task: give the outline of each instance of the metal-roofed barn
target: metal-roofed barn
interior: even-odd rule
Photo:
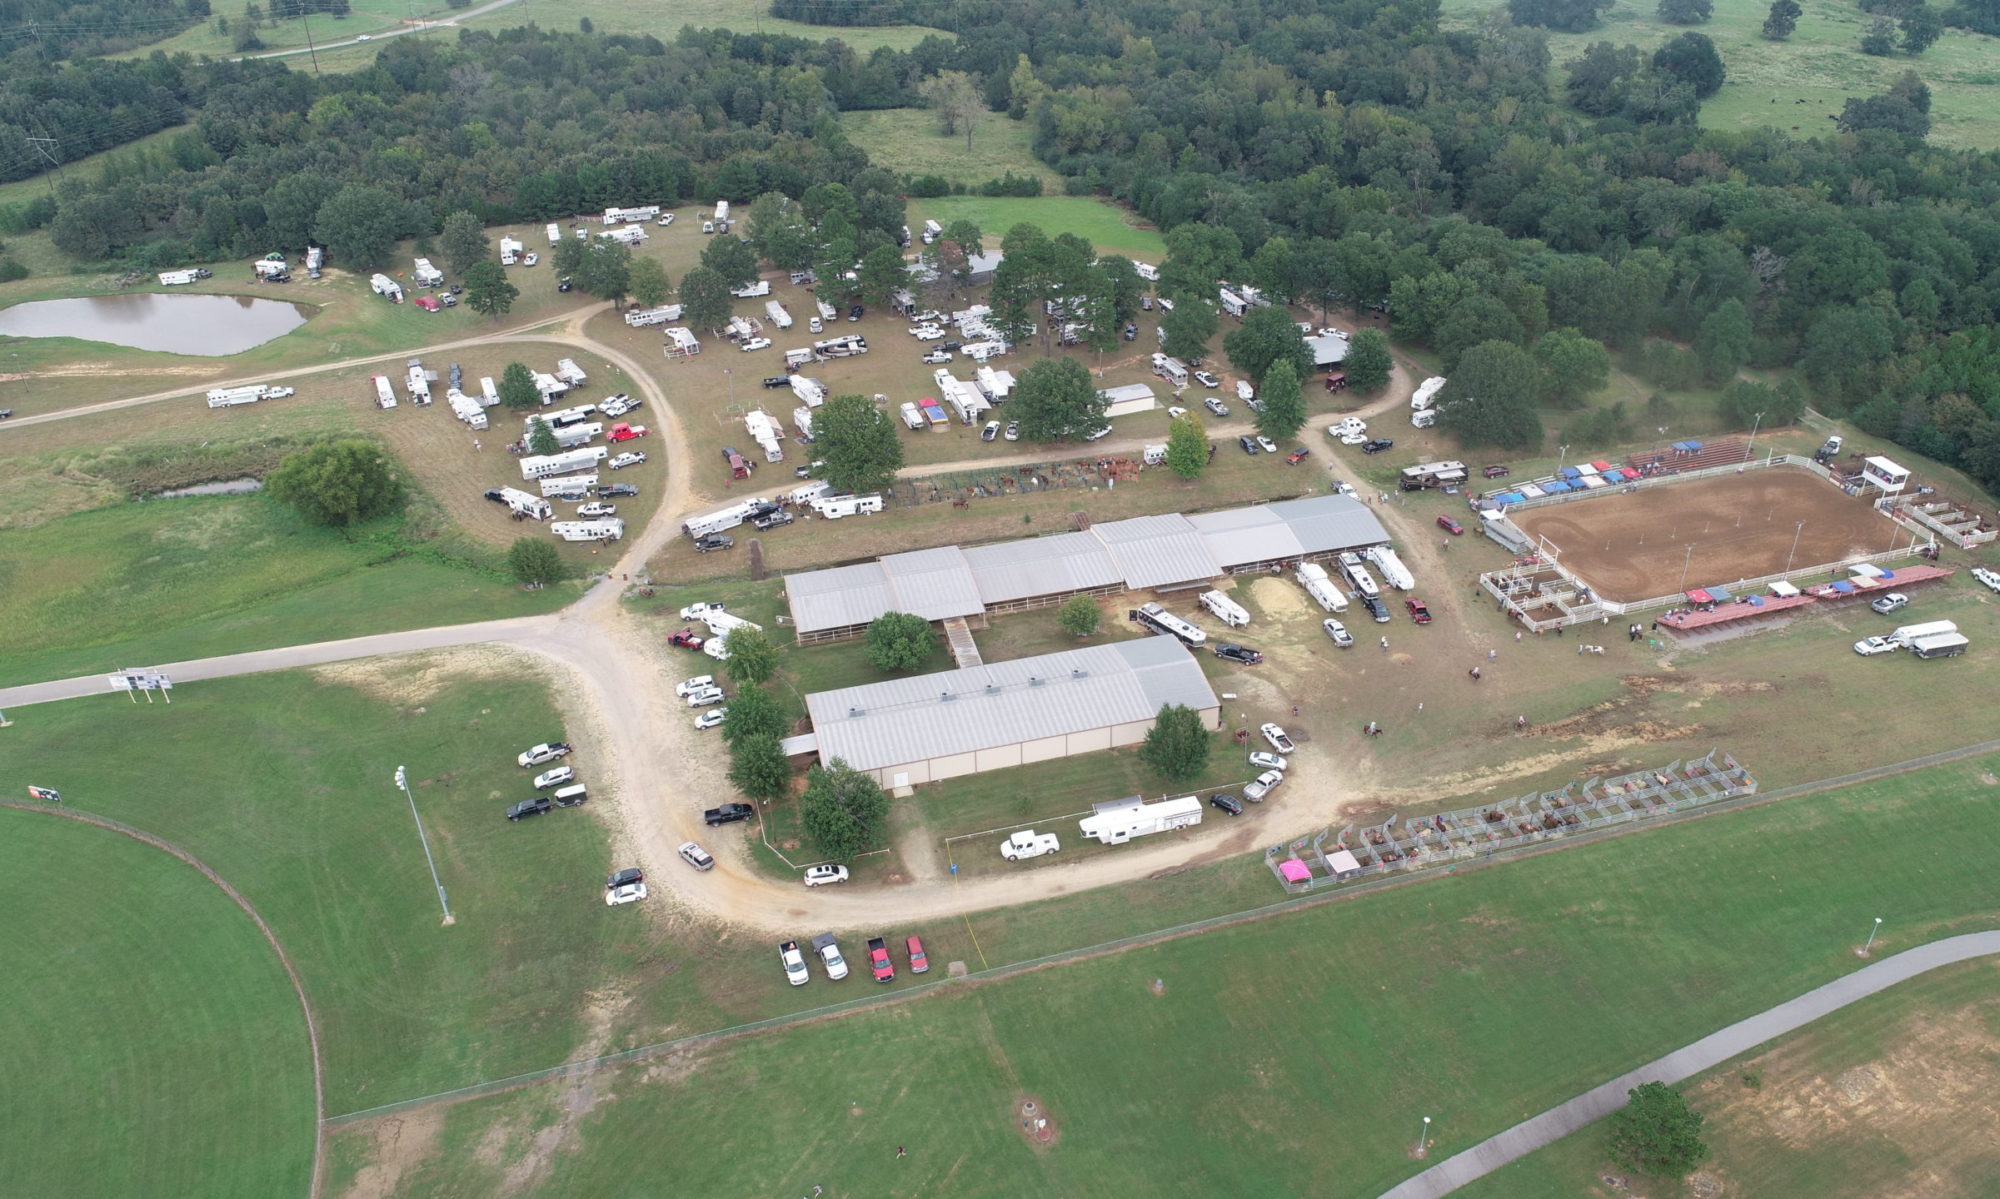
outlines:
[[[1140,517],[1094,525],[1093,530],[1111,551],[1132,590],[1193,585],[1213,579],[1223,572],[1188,517],[1172,514]]]
[[[1115,643],[812,694],[805,698],[822,764],[838,759],[894,788],[1140,743],[1150,730],[1162,705],[1173,702],[1196,710],[1209,730],[1220,728],[1220,703],[1195,660],[1173,637],[1147,637]]]

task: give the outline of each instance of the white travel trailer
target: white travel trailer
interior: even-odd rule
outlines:
[[[1202,606],[1231,628],[1246,627],[1250,622],[1250,614],[1221,591],[1210,590],[1202,593],[1198,599]]]
[[[1202,821],[1203,809],[1201,798],[1194,796],[1169,799],[1148,805],[1137,795],[1120,800],[1093,805],[1093,815],[1080,820],[1079,826],[1084,836],[1107,845],[1123,844],[1136,837],[1198,825]]]

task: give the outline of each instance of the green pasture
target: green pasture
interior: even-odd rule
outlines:
[[[997,247],[999,238],[1019,222],[1033,223],[1051,238],[1067,231],[1090,241],[1100,253],[1123,254],[1137,261],[1160,262],[1167,256],[1159,231],[1143,225],[1141,218],[1109,202],[1089,197],[1047,196],[1026,198],[1006,197],[955,196],[909,200],[909,221],[914,230],[927,218],[946,226],[960,217],[974,221],[987,236],[989,246]]]
[[[553,1153],[552,1186],[577,1195],[664,1186],[704,1193],[828,1193],[989,1195],[1291,1193],[1374,1194],[1417,1169],[1406,1155],[1424,1114],[1434,1117],[1435,1154],[1448,1154],[1644,1060],[1853,968],[1852,944],[1875,911],[1900,914],[1883,951],[1986,925],[2000,889],[1983,863],[1999,837],[1983,819],[1991,760],[1937,768],[1879,784],[1703,820],[1406,887],[752,1039],[607,1076],[577,1127],[579,1150]],[[1158,882],[988,916],[980,940],[995,960],[1162,922],[1176,913],[1151,901]],[[441,1152],[402,1177],[408,1195],[463,1194],[501,1168],[468,1150],[497,1129],[518,1139],[560,1117],[558,1092],[549,1089],[445,1108]],[[1031,1148],[1018,1129],[1016,1103],[1032,1096],[1059,1131],[1055,1145]],[[783,1130],[767,1151],[745,1152],[746,1129]]]
[[[842,129],[853,142],[865,149],[874,164],[902,174],[920,176],[934,174],[953,182],[974,185],[1011,173],[1041,179],[1045,192],[1060,194],[1062,178],[1032,155],[1033,126],[990,112],[975,129],[970,149],[962,135],[941,135],[935,113],[919,108],[845,112],[841,116]]]
[[[19,1196],[238,1196],[249,1199],[306,1193],[315,1139],[312,1063],[303,1014],[282,966],[249,917],[198,872],[168,854],[115,832],[33,813],[0,810],[0,899],[9,919],[0,943],[0,1057],[8,1063],[8,1117],[0,1126],[0,1193]],[[17,766],[35,765],[38,781],[54,785],[63,765],[10,745]]]

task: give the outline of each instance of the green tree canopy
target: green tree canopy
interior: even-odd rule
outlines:
[[[728,777],[737,790],[752,800],[767,801],[782,798],[790,791],[792,771],[779,739],[775,736],[762,735],[737,739],[730,745],[731,761]],[[731,634],[732,644],[737,634]]]
[[[465,276],[474,264],[488,260],[492,252],[491,244],[477,215],[464,209],[448,214],[443,223],[440,238],[440,251],[449,270],[456,275]]]
[[[1170,425],[1167,442],[1166,467],[1183,480],[1193,480],[1201,474],[1209,460],[1206,434],[1202,423],[1191,411],[1173,419]]]
[[[733,234],[717,234],[708,241],[700,256],[701,265],[719,274],[731,288],[740,288],[755,282],[758,276],[758,255],[750,244]]]
[[[1656,11],[1661,21],[1676,25],[1695,25],[1707,22],[1713,15],[1713,0],[1659,0]]]
[[[1057,610],[1056,617],[1058,626],[1064,631],[1078,638],[1091,636],[1098,631],[1101,621],[1101,612],[1095,600],[1086,595],[1076,595],[1065,601]]]
[[[509,568],[518,580],[525,584],[542,587],[563,577],[565,569],[557,547],[545,538],[523,537],[515,540],[509,548],[507,558]]]
[[[311,523],[342,528],[395,510],[402,500],[403,489],[392,468],[389,456],[377,445],[357,438],[327,442],[289,455],[265,479],[266,492],[275,500],[295,508]]]
[[[876,668],[885,671],[915,671],[927,662],[936,647],[937,635],[930,623],[920,616],[899,612],[887,612],[870,622],[864,640],[868,658]]]
[[[1018,414],[1022,436],[1033,442],[1054,442],[1081,438],[1105,426],[1106,401],[1097,391],[1086,367],[1072,358],[1052,358],[1033,363],[1021,373],[1008,404]]]
[[[1610,356],[1601,344],[1574,329],[1564,328],[1550,331],[1537,343],[1535,357],[1545,371],[1549,388],[1558,404],[1568,407],[1581,406],[1589,396],[1605,387],[1609,378]]]
[[[531,453],[541,456],[557,454],[561,447],[554,433],[542,416],[536,415],[529,419],[526,439]]]
[[[751,686],[761,684],[771,678],[777,667],[777,650],[764,630],[745,626],[732,630],[727,637],[728,658],[724,662],[724,672],[731,681],[740,685]]]
[[[327,248],[334,260],[358,268],[376,268],[386,265],[393,256],[397,239],[403,231],[404,205],[397,198],[378,188],[357,184],[345,185],[322,205],[314,219],[313,232],[316,240]]]
[[[589,247],[585,241],[571,237],[561,237],[552,248],[550,258],[552,271],[559,276],[575,276],[580,270]]]
[[[818,852],[832,858],[850,858],[880,842],[888,810],[888,797],[871,776],[851,768],[837,757],[826,767],[814,766],[809,772],[799,814],[808,839]]]
[[[1499,340],[1519,345],[1525,340],[1525,333],[1519,320],[1504,302],[1490,295],[1474,294],[1457,304],[1439,325],[1432,341],[1447,374],[1455,368],[1460,357],[1467,349],[1483,342]]]
[[[1654,69],[1691,86],[1698,98],[1708,98],[1718,93],[1726,79],[1726,70],[1712,40],[1704,34],[1689,32],[1669,41],[1656,51],[1651,62]]]
[[[658,259],[649,257],[638,257],[631,262],[629,280],[633,301],[641,308],[650,309],[666,304],[672,295],[671,283],[663,265]]]
[[[858,274],[859,294],[864,303],[875,306],[886,306],[895,292],[908,287],[910,279],[901,251],[894,245],[885,244],[874,249],[864,256]]]
[[[1295,367],[1295,377],[1301,377],[1312,369],[1312,355],[1287,309],[1273,305],[1252,308],[1244,317],[1240,326],[1223,336],[1224,351],[1232,364],[1258,387],[1262,387],[1265,374],[1276,362],[1290,362]]]
[[[1739,299],[1727,299],[1702,321],[1694,340],[1694,351],[1701,362],[1704,373],[1711,384],[1730,380],[1750,357],[1753,340],[1753,328],[1748,310]]]
[[[824,462],[820,475],[838,490],[858,494],[877,493],[889,487],[903,462],[903,446],[891,415],[875,406],[866,396],[855,394],[832,397],[814,415],[815,451]]]
[[[1265,436],[1281,441],[1294,437],[1305,424],[1307,416],[1302,394],[1300,377],[1291,361],[1280,360],[1270,368],[1258,390],[1259,408],[1256,419],[1256,428]]]
[[[1516,24],[1536,26],[1569,33],[1585,32],[1597,26],[1600,12],[1612,7],[1612,0],[1508,0],[1506,8]]]
[[[1210,749],[1210,737],[1197,712],[1183,705],[1165,704],[1160,708],[1154,726],[1148,733],[1140,750],[1140,757],[1158,774],[1172,783],[1183,783],[1198,777],[1207,765]]]
[[[1709,1149],[1700,1137],[1705,1118],[1689,1108],[1683,1094],[1661,1083],[1649,1082],[1628,1091],[1629,1103],[1609,1119],[1610,1156],[1628,1169],[1660,1178],[1682,1178],[1707,1157]]]
[[[465,284],[465,299],[467,306],[483,315],[496,319],[510,311],[513,303],[519,296],[519,290],[508,278],[503,268],[495,261],[481,258],[463,273]]]
[[[724,327],[732,316],[734,301],[728,282],[720,275],[706,266],[690,269],[683,277],[679,289],[684,318],[690,327],[714,330]]]
[[[1903,50],[1912,55],[1920,55],[1938,40],[1944,30],[1944,21],[1940,13],[1921,0],[1916,1],[1902,9],[1899,25],[1903,40]]]
[[[1194,359],[1207,356],[1209,342],[1214,338],[1218,325],[1216,301],[1194,298],[1183,298],[1176,302],[1174,309],[1162,315],[1160,326],[1166,335],[1162,350],[1173,358]]]
[[[1349,388],[1362,393],[1375,393],[1388,385],[1393,367],[1393,360],[1386,333],[1377,328],[1363,328],[1353,333],[1349,341],[1347,352],[1340,368],[1346,374]]]
[[[779,192],[766,192],[751,203],[747,220],[748,238],[755,252],[778,268],[789,271],[805,269],[810,265],[815,242],[813,231],[796,202]]]
[[[1773,0],[1762,28],[1762,36],[1767,39],[1780,41],[1787,40],[1796,29],[1797,21],[1804,11],[1796,0]]]
[[[1525,350],[1508,342],[1494,341],[1475,346],[1465,352],[1441,393],[1439,424],[1469,447],[1493,445],[1509,449],[1529,449],[1541,444],[1542,429],[1534,400],[1545,379],[1541,366]]]
[[[587,246],[575,276],[575,284],[586,292],[621,306],[630,289],[632,257],[629,248],[622,243],[606,239],[595,239]]]
[[[503,370],[497,389],[501,404],[512,411],[521,412],[537,408],[541,401],[540,393],[536,387],[530,368],[518,361],[508,363]]]
[[[728,702],[722,728],[724,741],[732,745],[742,740],[760,737],[781,738],[788,730],[788,723],[776,699],[762,686],[744,686]]]

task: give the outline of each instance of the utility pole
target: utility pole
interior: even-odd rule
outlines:
[[[57,139],[45,137],[24,137],[26,141],[35,147],[56,169],[56,174],[60,174],[63,163],[50,152],[48,147],[60,144]],[[54,179],[48,172],[44,172],[46,182],[52,195],[54,194]]]
[[[310,13],[302,11],[301,16],[303,29],[308,43],[309,54],[316,77],[320,76],[320,70],[316,55],[316,51],[310,30]]]

